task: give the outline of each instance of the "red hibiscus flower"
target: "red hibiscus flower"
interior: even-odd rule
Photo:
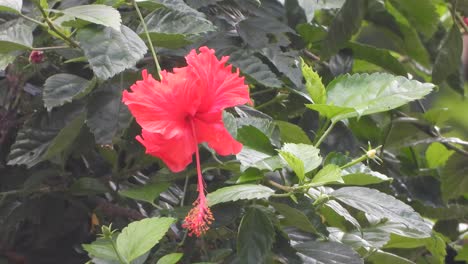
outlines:
[[[220,155],[230,155],[239,153],[243,146],[231,136],[224,126],[222,118],[222,111],[226,108],[244,104],[250,102],[248,88],[244,82],[244,78],[239,76],[239,71],[233,73],[231,65],[225,66],[229,57],[224,57],[219,60],[215,57],[214,50],[201,46],[199,55],[194,49],[186,57],[188,66],[180,68],[175,68],[173,73],[161,71],[162,81],[157,81],[144,70],[142,74],[144,78],[131,86],[131,92],[124,91],[123,100],[142,128],[142,135],[137,137],[138,141],[145,146],[147,153],[163,160],[170,170],[177,172],[184,170],[191,161],[195,152],[198,177],[198,198],[194,203],[194,207],[185,219],[184,228],[189,229],[191,235],[199,236],[206,231],[213,218],[206,200],[204,184],[201,172],[198,144],[205,142]]]

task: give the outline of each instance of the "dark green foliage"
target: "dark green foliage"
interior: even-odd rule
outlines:
[[[467,102],[461,96],[465,90],[461,56],[465,31],[462,15],[468,15],[468,4],[462,0],[184,0],[136,0],[147,27],[147,33],[132,1],[110,0],[86,1],[0,0],[0,263],[132,263],[337,263],[350,264],[439,263],[468,260],[468,247],[465,223],[468,217],[468,143]],[[185,65],[184,57],[191,49],[205,45],[215,49],[218,57],[230,55],[229,62],[246,78],[254,105],[225,110],[223,118],[226,128],[244,147],[236,156],[220,157],[205,145],[200,145],[207,195],[215,220],[203,238],[188,237],[181,225],[196,196],[196,170],[193,164],[180,173],[171,173],[159,159],[145,154],[145,150],[134,138],[141,130],[121,100],[123,91],[140,78],[142,69],[157,73],[149,45],[154,45],[161,67],[168,71]],[[42,63],[27,59],[32,51],[45,53]]]

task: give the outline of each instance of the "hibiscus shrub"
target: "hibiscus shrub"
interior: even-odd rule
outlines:
[[[465,89],[462,62],[463,36],[468,30],[463,17],[468,15],[468,5],[461,0],[96,0],[43,1],[0,0],[0,263],[132,263],[379,263],[466,263],[468,259],[468,152]]]

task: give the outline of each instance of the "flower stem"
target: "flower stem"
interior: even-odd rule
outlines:
[[[148,31],[146,23],[137,4],[135,0],[132,1],[132,2],[138,15],[143,27],[150,49],[153,59],[155,63],[157,79],[160,80],[161,80],[162,77],[160,71],[161,73],[161,68],[158,61],[156,52],[154,48],[153,44]]]

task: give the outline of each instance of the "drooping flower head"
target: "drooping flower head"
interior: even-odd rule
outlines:
[[[222,115],[224,109],[250,102],[248,87],[244,82],[244,78],[239,76],[239,70],[233,73],[231,65],[225,65],[229,57],[216,58],[214,50],[205,47],[201,47],[198,54],[194,49],[186,56],[187,66],[173,69],[173,73],[161,71],[162,80],[157,82],[145,69],[142,74],[144,78],[131,86],[131,92],[124,91],[123,100],[142,128],[142,134],[136,138],[146,149],[146,153],[158,157],[174,172],[183,171],[192,161],[193,152],[195,153],[197,166],[199,196],[185,220],[184,227],[189,229],[190,233],[199,236],[205,232],[213,219],[211,212],[207,204],[201,171],[198,144],[205,142],[220,155],[230,155],[239,153],[243,146],[231,136],[224,126]]]

